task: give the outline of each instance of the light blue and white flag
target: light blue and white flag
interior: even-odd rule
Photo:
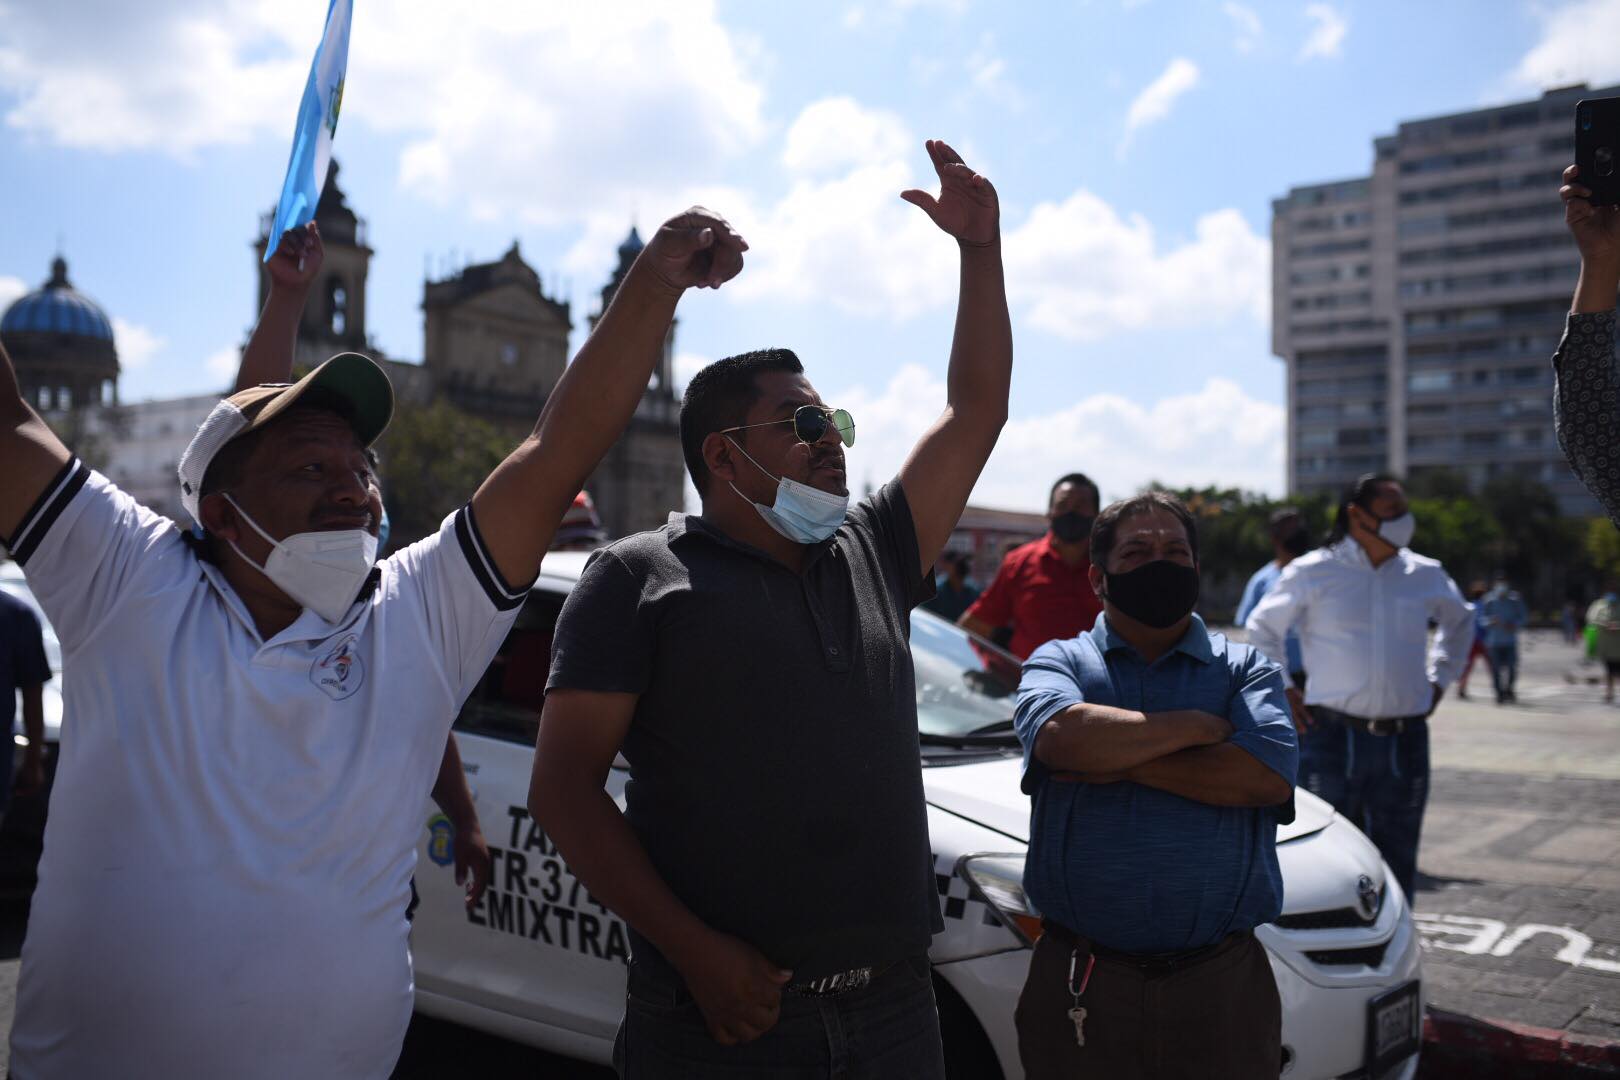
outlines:
[[[331,0],[321,41],[313,59],[310,75],[300,105],[286,174],[264,259],[268,262],[285,230],[301,227],[312,219],[325,181],[343,94],[352,12],[352,0]]]

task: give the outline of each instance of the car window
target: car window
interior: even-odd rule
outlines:
[[[456,730],[534,745],[549,669],[553,631],[565,597],[562,592],[539,587],[530,594],[501,647],[460,712],[455,725]]]
[[[913,613],[911,643],[916,686],[919,731],[926,734],[945,736],[964,735],[1012,719],[1020,673],[1019,661],[993,645],[921,609]]]

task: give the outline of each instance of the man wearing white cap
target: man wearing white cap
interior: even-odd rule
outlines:
[[[22,398],[9,357],[0,352],[0,533],[62,640],[66,686],[59,767],[18,988],[10,1070],[20,1080],[61,1077],[387,1078],[397,1057],[413,1001],[405,910],[420,808],[437,775],[450,722],[505,635],[563,511],[632,415],[657,361],[678,300],[687,287],[718,286],[740,271],[745,243],[721,218],[697,208],[667,222],[643,251],[598,326],[551,394],[533,432],[435,534],[373,566],[381,501],[364,452],[390,420],[393,393],[382,370],[358,353],[335,356],[298,382],[236,392],[209,415],[180,463],[182,502],[208,534],[200,546],[74,458]]]

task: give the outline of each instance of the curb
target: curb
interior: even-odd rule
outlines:
[[[1424,1021],[1422,1076],[1438,1078],[1454,1076],[1480,1080],[1497,1077],[1560,1076],[1600,1077],[1620,1075],[1620,1042],[1572,1035],[1567,1032],[1509,1021],[1479,1018],[1429,1006]]]

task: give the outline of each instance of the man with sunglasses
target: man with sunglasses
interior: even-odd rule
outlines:
[[[942,193],[903,192],[960,245],[961,285],[945,411],[890,484],[850,507],[843,452],[856,438],[852,418],[822,402],[793,353],[775,348],[723,359],[695,375],[685,394],[681,419],[683,449],[703,510],[605,548],[588,567],[561,613],[535,760],[529,807],[581,879],[632,927],[633,958],[615,1058],[623,1077],[712,1075],[942,1077],[944,1072],[927,949],[941,925],[918,760],[915,691],[908,640],[909,611],[933,592],[932,567],[995,443],[1006,414],[1012,355],[994,189],[943,142],[929,142]],[[623,813],[603,789],[604,778],[621,749],[631,771]]]

